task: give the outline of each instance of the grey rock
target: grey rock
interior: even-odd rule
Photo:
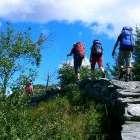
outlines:
[[[123,125],[122,136],[123,140],[140,140],[140,122],[133,122],[129,121],[127,122]]]
[[[126,109],[125,107],[126,112],[125,115],[128,120],[130,119],[131,121],[134,117],[134,121],[136,118],[140,118],[140,82],[136,81],[125,82],[121,81],[113,80],[112,83],[114,85],[117,87],[117,94],[119,94],[119,100],[124,103],[126,104]]]
[[[129,120],[129,122],[125,122],[124,126],[123,124],[123,129],[122,134],[123,140],[140,140],[140,82],[136,81],[125,82],[123,81],[114,80],[110,81],[105,79],[101,79],[97,81],[93,81],[89,79],[89,81],[83,81],[83,82],[81,87],[85,87],[84,88],[90,96],[99,101],[105,103],[112,101],[114,101],[115,104],[117,100],[124,104],[125,106],[124,117],[125,115],[125,121]],[[113,102],[110,103],[113,105]],[[116,110],[116,107],[115,108]]]
[[[131,116],[140,117],[140,104],[129,104],[127,108],[127,111]]]
[[[136,81],[130,82],[126,82],[114,80],[111,83],[117,87],[116,92],[117,90],[117,94],[119,94],[119,98],[118,99],[122,102],[126,104],[125,111],[125,116],[126,120],[130,120],[129,122],[125,122],[124,126],[123,124],[122,136],[123,140],[140,140],[140,82]]]
[[[131,104],[140,104],[140,98],[135,98],[127,97],[125,98],[120,98],[118,99],[124,103]]]

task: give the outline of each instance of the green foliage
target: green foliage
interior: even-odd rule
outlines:
[[[116,78],[117,74],[118,74],[118,70],[116,66],[115,65],[111,66],[109,65],[111,64],[107,64],[106,73],[108,79],[112,79]]]
[[[86,100],[85,93],[81,91],[80,91],[79,87],[75,84],[70,84],[66,86],[65,86],[63,94],[66,96],[72,106],[84,106],[86,104]]]
[[[81,79],[88,79],[86,78],[94,79],[94,80],[98,79],[102,77],[102,73],[99,69],[95,69],[93,72],[90,67],[81,67],[80,76],[81,74]]]
[[[104,115],[105,111],[102,109],[105,109],[103,105],[102,107],[100,104],[100,109],[97,108],[99,107],[91,106],[91,108],[87,115],[87,119],[86,130],[86,135],[87,139],[91,140],[95,139],[96,140],[103,140],[105,139],[105,135],[106,135],[104,131],[105,131],[104,128],[104,126],[103,126],[106,120],[105,117],[108,117]]]
[[[38,96],[39,95],[45,94],[46,92],[46,86],[45,85],[37,84],[38,85],[34,85],[34,95]]]
[[[60,85],[63,86],[73,83],[75,83],[76,82],[76,78],[73,67],[67,64],[65,64],[59,69],[58,73],[59,75],[58,79],[60,80]]]
[[[105,130],[107,122],[106,121],[107,117],[106,116],[106,111],[104,105],[96,105],[94,101],[92,100],[82,91],[79,88],[76,84],[70,84],[65,87],[64,92],[64,96],[57,96],[54,98],[45,102],[41,102],[38,106],[34,107],[33,108],[29,106],[30,98],[21,92],[16,90],[15,94],[12,94],[11,96],[1,99],[0,104],[0,139],[7,139],[16,140],[14,139],[24,140],[28,139],[35,140],[33,139],[40,140],[48,139],[51,140],[58,140],[62,139],[69,140],[87,140],[95,138],[95,140],[104,140],[105,136]]]
[[[0,32],[0,77],[1,89],[3,89],[3,94],[4,92],[5,94],[6,88],[11,81],[12,84],[13,80],[10,80],[14,78],[15,79],[14,75],[16,74],[16,77],[20,75],[22,72],[22,75],[25,71],[26,69],[26,73],[32,67],[38,66],[40,62],[41,58],[40,49],[41,46],[45,40],[45,37],[41,34],[37,40],[38,41],[33,41],[31,38],[30,31],[31,31],[30,27],[26,32],[23,32],[15,31],[13,27],[9,24],[7,24],[7,28],[3,31]]]
[[[135,61],[134,70],[136,80],[140,80],[140,28],[138,27],[136,27],[136,36],[137,38],[136,43],[135,50],[134,54],[136,58],[135,59],[136,63]]]
[[[65,98],[58,98],[54,100],[52,100],[46,103],[42,103],[36,108],[30,109],[27,105],[28,98],[24,96],[20,97],[13,96],[6,99],[3,99],[0,103],[0,139],[8,139],[13,140],[17,139],[22,140],[30,139],[32,140],[36,139],[37,140],[43,140],[47,138],[47,139],[54,140],[64,139],[69,140],[78,140],[79,138],[82,140],[83,134],[79,131],[82,131],[83,126],[82,122],[79,122],[79,119],[82,118],[82,115],[77,115],[73,113],[71,115],[70,106],[68,100]]]
[[[27,137],[30,132],[27,132],[29,123],[29,119],[28,118],[30,115],[25,108],[27,100],[28,99],[20,94],[17,96],[18,95],[14,95],[10,97],[1,99],[0,104],[0,128],[1,126],[0,135],[0,139],[20,139],[18,138],[23,137],[25,135],[26,139]]]

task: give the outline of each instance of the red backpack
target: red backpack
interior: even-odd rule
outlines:
[[[78,55],[82,57],[86,56],[85,55],[85,49],[84,45],[80,42],[79,42],[75,44],[75,51],[76,55]]]

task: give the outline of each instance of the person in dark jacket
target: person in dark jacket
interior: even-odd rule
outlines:
[[[99,40],[95,40],[94,39],[93,44],[91,48],[90,59],[91,68],[94,72],[95,68],[96,63],[97,63],[99,68],[102,73],[102,78],[105,78],[105,74],[103,66],[103,56],[102,58],[103,54],[103,50],[101,42]]]

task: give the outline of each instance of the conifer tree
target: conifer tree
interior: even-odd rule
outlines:
[[[134,71],[136,80],[140,80],[140,28],[138,27],[136,27],[136,43],[134,51],[135,58]]]

